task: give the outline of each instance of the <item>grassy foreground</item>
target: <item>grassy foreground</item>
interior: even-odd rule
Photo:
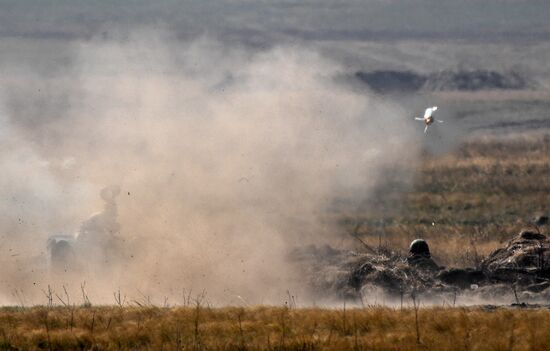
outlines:
[[[542,350],[550,348],[550,309],[524,310],[516,310],[501,308],[491,311],[478,308],[433,308],[419,309],[416,314],[414,309],[392,309],[380,307],[361,309],[294,309],[270,307],[242,308],[209,308],[200,306],[181,308],[131,307],[62,307],[4,308],[0,310],[0,349],[7,350],[73,350],[77,349],[90,350],[200,350],[393,350]]]

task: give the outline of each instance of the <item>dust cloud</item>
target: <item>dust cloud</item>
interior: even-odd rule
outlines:
[[[345,70],[308,47],[286,45],[255,51],[207,37],[183,43],[165,32],[141,30],[128,37],[70,42],[69,60],[58,62],[52,70],[24,71],[15,63],[2,69],[4,74],[0,109],[1,218],[3,231],[0,246],[2,257],[0,301],[4,304],[44,304],[48,284],[58,293],[65,286],[78,304],[83,282],[91,303],[114,303],[113,292],[120,290],[129,302],[149,298],[155,303],[183,303],[184,291],[206,292],[212,304],[281,303],[290,291],[306,303],[309,294],[296,267],[288,260],[288,252],[298,245],[329,243],[339,235],[325,215],[336,200],[364,201],[391,165],[412,163],[419,151],[414,141],[421,135],[408,110],[364,91],[358,92],[333,79]],[[99,255],[96,247],[82,247],[72,258],[74,265],[53,271],[47,240],[54,236],[80,237],[86,224],[115,213],[117,225],[108,244]],[[108,202],[99,195],[107,185],[119,188]]]

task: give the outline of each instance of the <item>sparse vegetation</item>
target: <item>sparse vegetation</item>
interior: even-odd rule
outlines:
[[[212,308],[199,306],[192,307],[170,308],[144,307],[100,307],[71,309],[67,307],[4,308],[0,310],[0,349],[49,350],[134,350],[138,349],[159,350],[228,350],[232,349],[243,350],[419,350],[423,349],[454,350],[474,349],[479,350],[543,350],[550,346],[550,335],[546,332],[550,326],[550,310],[531,310],[457,308],[393,309],[380,307],[357,309],[291,309],[286,307]]]
[[[458,266],[478,266],[480,259],[525,228],[535,229],[531,221],[534,215],[548,212],[548,196],[550,189],[550,136],[540,137],[519,137],[508,140],[497,139],[477,140],[468,142],[452,152],[443,156],[425,155],[414,184],[401,184],[399,171],[394,178],[388,171],[387,185],[381,187],[378,194],[356,216],[347,216],[344,209],[340,214],[344,219],[343,223],[365,243],[374,248],[382,246],[394,249],[405,249],[412,240],[420,237],[428,240],[434,256],[440,264]]]
[[[92,306],[84,283],[80,286],[82,304],[78,308],[65,287],[56,293],[50,286],[43,290],[46,306],[28,307],[20,290],[13,291],[20,306],[0,308],[0,350],[63,350],[86,349],[109,350],[180,350],[184,349],[203,350],[350,350],[410,350],[433,349],[457,350],[548,349],[550,337],[546,331],[550,326],[550,309],[539,309],[424,307],[413,293],[413,299],[396,309],[381,307],[324,309],[316,308],[298,308],[295,296],[288,292],[288,303],[283,307],[211,308],[207,302],[204,291],[196,297],[192,290],[183,290],[183,306],[169,308],[165,297],[164,307],[156,307],[145,293],[137,300],[129,300],[119,289],[113,293],[113,307]],[[388,186],[381,188],[373,203],[365,204],[369,210],[353,216],[347,214],[344,206],[334,213],[354,238],[360,250],[405,249],[413,238],[427,238],[438,263],[448,265],[477,266],[483,256],[516,234],[521,228],[533,226],[529,220],[539,213],[547,213],[550,188],[550,137],[511,139],[470,141],[446,156],[425,156],[416,180],[413,184],[393,186],[403,177],[387,175]]]

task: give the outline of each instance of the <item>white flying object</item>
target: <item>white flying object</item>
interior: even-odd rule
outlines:
[[[424,121],[424,122],[426,126],[424,130],[424,133],[426,133],[429,125],[430,125],[435,121],[440,122],[438,123],[443,123],[443,121],[435,119],[433,116],[435,110],[436,111],[437,110],[437,106],[433,106],[426,109],[423,118],[419,117],[415,117],[415,120],[419,120]]]

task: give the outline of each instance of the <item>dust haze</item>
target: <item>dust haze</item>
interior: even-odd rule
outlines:
[[[358,92],[335,79],[344,69],[307,46],[282,45],[258,51],[234,44],[229,46],[213,37],[204,37],[182,44],[165,31],[143,29],[128,37],[74,41],[63,47],[69,59],[55,64],[53,68],[28,69],[22,64],[3,65],[0,107],[0,150],[2,210],[0,220],[3,230],[0,246],[2,261],[0,300],[1,304],[44,303],[43,291],[50,285],[57,292],[65,285],[77,301],[83,281],[92,303],[113,303],[113,292],[119,289],[130,301],[148,296],[155,302],[181,303],[183,290],[206,291],[212,304],[281,303],[289,290],[307,302],[312,295],[303,284],[298,269],[288,260],[288,253],[297,245],[333,243],[341,234],[326,216],[327,210],[338,199],[359,203],[364,200],[394,164],[411,165],[419,152],[421,126],[410,120],[415,111],[405,111],[397,101],[384,100],[366,91]],[[106,205],[99,192],[107,186],[118,186],[121,192],[114,198],[118,231],[115,257],[98,263],[95,255],[77,257],[84,264],[79,271],[51,272],[47,242],[52,235],[73,235],[92,213],[103,210]]]

